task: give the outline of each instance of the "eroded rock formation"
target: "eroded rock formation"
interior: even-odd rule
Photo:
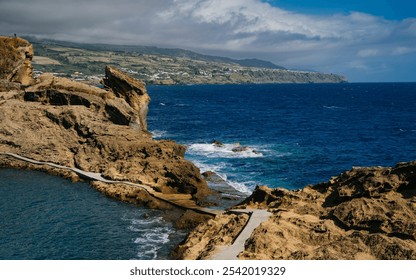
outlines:
[[[185,147],[170,141],[155,141],[147,131],[146,117],[149,100],[144,84],[111,67],[107,67],[105,83],[106,90],[49,74],[42,75],[35,80],[32,79],[30,62],[33,52],[31,45],[23,39],[0,37],[1,56],[0,95],[0,152],[11,152],[41,161],[53,162],[61,165],[79,168],[86,171],[102,173],[106,178],[142,183],[152,186],[156,191],[167,193],[180,193],[191,194],[195,200],[205,195],[208,190],[206,182],[202,179],[198,168],[184,159]],[[3,156],[0,160],[0,165],[5,166],[46,170],[77,180],[78,176],[68,171],[58,170],[44,166],[38,166]],[[109,195],[132,202],[132,188],[118,186],[109,186],[105,184],[93,184],[100,190]],[[139,203],[141,198],[152,207],[158,205],[137,191],[135,198]]]
[[[257,227],[245,244],[245,250],[238,255],[242,259],[412,259],[416,259],[416,162],[399,164],[393,168],[374,167],[370,168],[355,168],[332,179],[328,182],[306,187],[302,190],[292,191],[284,189],[272,189],[265,187],[259,187],[237,208],[266,208],[274,214],[271,218]],[[232,227],[226,214],[217,218],[220,224],[207,223],[191,233],[188,239],[189,244],[183,243],[181,248],[189,248],[198,238],[207,244],[221,238],[220,231],[209,237],[205,233],[219,228]],[[183,253],[182,258],[209,258],[213,249],[206,246],[206,249],[197,248]]]
[[[31,62],[34,53],[32,45],[27,41],[17,37],[12,37],[14,38],[0,36],[0,80],[4,80],[11,83],[17,83],[26,86],[33,82],[32,73],[32,67]],[[0,84],[0,90],[3,88]]]
[[[136,123],[140,129],[147,130],[147,123],[146,119],[148,111],[148,106],[150,99],[144,84],[140,81],[132,78],[121,71],[113,67],[107,66],[105,70],[106,76],[103,81],[105,86],[111,88],[114,93],[117,97],[121,98],[127,102],[137,113],[137,119]]]
[[[209,258],[211,253],[215,250],[217,246],[224,246],[231,245],[243,228],[248,220],[248,215],[244,214],[239,215],[235,214],[231,214],[229,215],[219,215],[214,219],[210,219],[204,224],[199,225],[191,232],[183,243],[179,245],[173,253],[173,257],[177,259],[202,259]]]

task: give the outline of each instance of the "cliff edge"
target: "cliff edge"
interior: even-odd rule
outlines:
[[[105,88],[103,89],[49,74],[43,74],[36,79],[32,78],[31,58],[33,57],[33,49],[29,42],[19,38],[0,37],[0,120],[0,151],[18,154],[35,160],[55,163],[63,166],[74,167],[90,172],[102,173],[104,177],[114,180],[122,180],[150,185],[155,191],[168,194],[190,194],[195,201],[208,192],[207,184],[202,178],[198,168],[184,159],[185,147],[170,141],[154,141],[147,129],[146,117],[150,98],[143,83],[130,77],[118,69],[111,67],[106,68]],[[159,205],[141,190],[124,185],[111,185],[95,182],[94,186],[106,194],[125,201],[148,204],[155,207]],[[51,167],[35,165],[8,157],[1,157],[0,166],[43,170],[78,180],[78,175],[69,171],[55,169]]]

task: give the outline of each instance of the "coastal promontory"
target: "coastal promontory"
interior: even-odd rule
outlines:
[[[49,162],[90,172],[101,173],[104,178],[111,180],[123,180],[150,186],[156,193],[171,194],[185,194],[195,201],[204,196],[208,190],[206,182],[202,179],[198,168],[184,159],[185,147],[172,141],[155,141],[147,130],[146,117],[150,98],[143,83],[130,77],[118,69],[109,66],[105,70],[104,86],[100,88],[47,73],[33,79],[31,61],[34,54],[31,44],[21,38],[0,37],[1,64],[0,83],[0,153],[13,153],[38,161]],[[147,204],[152,207],[158,207],[162,202],[154,200],[145,192],[138,188],[94,182],[95,187],[110,196],[129,202]],[[0,165],[6,167],[26,168],[46,171],[76,180],[80,179],[79,175],[69,170],[54,168],[50,166],[34,164],[3,155],[0,161]]]

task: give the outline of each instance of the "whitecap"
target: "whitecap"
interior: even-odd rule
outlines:
[[[263,154],[254,148],[252,147],[248,147],[240,151],[234,151],[242,146],[238,144],[225,144],[221,145],[207,144],[192,144],[188,146],[188,153],[192,154],[201,155],[211,158],[256,158],[263,157]]]
[[[168,228],[155,228],[153,229],[135,229],[136,232],[140,232],[142,233],[139,238],[138,236],[135,240],[134,243],[139,244],[165,244],[169,242],[169,238],[170,234],[174,233],[174,231]]]
[[[212,171],[217,173],[221,170],[222,170],[226,168],[230,165],[224,162],[206,163],[196,159],[192,159],[192,162],[199,168],[201,173],[208,171]]]
[[[143,218],[136,218],[126,219],[124,220],[128,220],[134,225],[142,225],[159,224],[163,225],[163,218],[161,217],[157,217],[155,218],[151,218],[147,219]]]
[[[221,171],[225,169],[232,169],[232,167],[228,164],[223,162],[217,163],[207,164],[209,163],[203,163],[200,161],[196,160],[192,160],[193,163],[200,169],[201,173],[208,171],[212,171],[216,173],[216,175],[222,179],[226,184],[232,187],[238,191],[244,193],[249,194],[251,193],[250,188],[249,186],[253,186],[255,184],[252,182],[245,182],[243,183],[229,180],[227,175]]]
[[[161,102],[160,104],[159,102],[159,105],[164,106],[166,106],[166,104]]]
[[[173,229],[167,226],[162,217],[158,217],[155,219],[130,219],[131,224],[127,229],[137,234],[132,241],[137,247],[138,252],[136,256],[140,259],[156,259],[159,251],[164,245],[170,242],[170,236],[176,232]]]
[[[226,182],[235,189],[240,192],[248,194],[251,194],[252,191],[250,189],[246,184],[246,183],[237,182],[229,181],[227,180]]]
[[[138,259],[144,260],[145,259],[153,260],[157,258],[157,252],[160,248],[160,246],[156,246],[148,244],[142,247],[141,247],[137,254]]]

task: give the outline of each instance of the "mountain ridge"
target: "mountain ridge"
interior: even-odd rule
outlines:
[[[253,58],[235,59],[223,56],[201,54],[197,52],[181,48],[171,48],[146,45],[128,45],[106,44],[101,43],[97,44],[87,43],[81,43],[65,41],[61,41],[48,39],[39,39],[29,36],[24,38],[31,42],[34,45],[47,42],[47,43],[56,44],[67,47],[70,46],[78,48],[83,48],[91,50],[111,51],[130,52],[134,52],[142,54],[175,56],[180,57],[200,60],[230,63],[235,63],[241,66],[250,67],[256,67],[287,70],[288,69],[280,65],[277,65],[269,61]]]

